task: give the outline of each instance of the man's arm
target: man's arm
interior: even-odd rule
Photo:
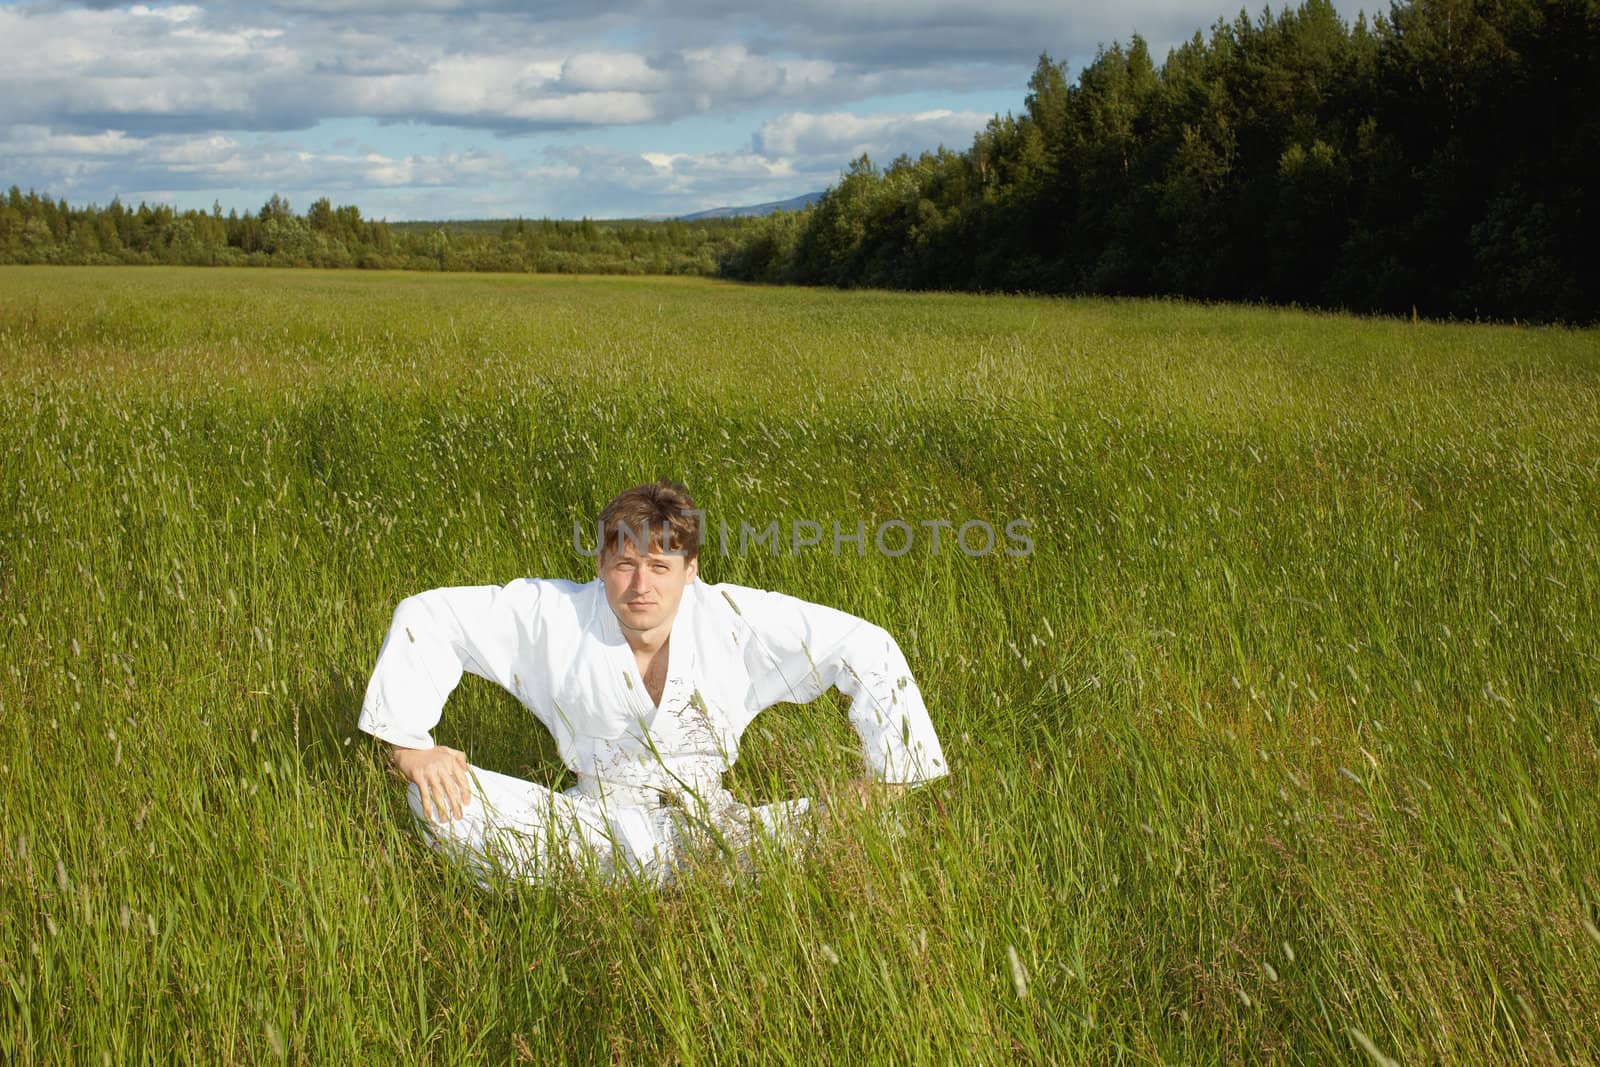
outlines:
[[[755,643],[754,702],[756,709],[781,701],[807,702],[834,686],[850,699],[849,720],[860,738],[868,778],[877,784],[908,785],[935,779],[947,773],[942,749],[921,694],[897,642],[880,627],[849,614],[778,593],[727,585],[720,587],[736,612],[750,625]]]
[[[536,583],[516,582],[505,587],[491,586],[440,588],[406,598],[397,608],[366,692],[357,727],[390,743],[393,763],[418,788],[425,814],[439,822],[446,811],[458,819],[472,796],[465,755],[457,750],[434,744],[431,733],[451,692],[467,670],[509,688],[508,682],[519,639],[519,612],[531,609]]]

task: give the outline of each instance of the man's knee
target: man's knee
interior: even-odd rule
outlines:
[[[557,864],[584,867],[593,864],[609,870],[613,843],[610,830],[603,817],[592,813],[582,817],[572,799],[531,783],[474,768],[472,795],[460,818],[438,822],[427,818],[416,784],[407,785],[407,800],[421,833],[429,845],[480,872],[509,874],[534,883],[545,879]]]

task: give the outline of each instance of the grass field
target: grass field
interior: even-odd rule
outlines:
[[[8,1064],[166,1061],[687,1063],[1334,1062],[1559,1063],[1600,1059],[1600,333],[1389,321],[1183,304],[758,289],[697,281],[0,267],[0,1060]],[[571,532],[618,489],[664,473],[684,480],[716,522],[1031,521],[1032,554],[971,556],[918,539],[905,555],[707,551],[703,576],[780,589],[869,617],[901,637],[954,769],[880,821],[834,826],[809,862],[734,880],[710,866],[667,893],[578,881],[483,892],[421,847],[381,752],[353,729],[365,681],[397,600],[431,586],[593,575]],[[855,769],[840,703],[774,708],[754,726],[731,784],[747,799],[824,792]],[[506,694],[469,676],[448,705],[439,736],[488,768],[559,782],[551,744]]]

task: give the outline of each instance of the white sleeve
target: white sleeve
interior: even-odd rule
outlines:
[[[918,686],[897,643],[885,629],[847,613],[774,592],[727,585],[720,586],[730,604],[751,628],[753,640],[747,650],[751,677],[751,709],[756,712],[780,701],[807,702],[834,686],[850,699],[849,721],[861,740],[863,757],[870,776],[889,783],[915,783],[942,777],[947,771],[942,750]]]
[[[409,597],[399,603],[367,688],[358,723],[360,730],[405,748],[431,748],[434,744],[430,731],[439,721],[445,701],[466,670],[510,689],[511,664],[519,645],[520,618],[529,618],[530,602],[526,589],[539,583],[518,581],[506,586],[443,587]]]

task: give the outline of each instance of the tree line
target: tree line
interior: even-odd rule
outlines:
[[[1295,9],[1219,22],[1155,63],[1143,38],[1101,49],[1075,81],[1045,54],[1031,76],[1022,114],[995,117],[964,152],[940,150],[879,167],[863,155],[810,211],[758,220],[722,263],[724,275],[741,279],[828,285],[1182,296],[1474,318],[1593,322],[1600,290],[1600,210],[1586,198],[1600,157],[1600,0],[1411,0],[1346,25],[1327,0],[1308,0]]]
[[[863,155],[812,208],[755,219],[387,223],[320,198],[301,216],[276,194],[256,213],[181,211],[161,205],[78,207],[14,187],[0,203],[0,263],[149,263],[604,273],[712,274],[752,281],[854,286],[1179,296],[1292,303],[1366,311],[1546,321],[1595,322],[1600,284],[1600,212],[1586,201],[1600,150],[1600,0],[1407,0],[1347,25],[1327,0],[1307,0],[1296,8],[1219,21],[1155,63],[1143,38],[1105,48],[1071,81],[1064,66],[1041,55],[1020,113],[994,117],[964,152],[941,150],[879,166]]]
[[[365,219],[356,206],[334,207],[326,197],[315,201],[303,214],[296,214],[287,200],[275,194],[255,213],[179,210],[167,205],[142,203],[131,209],[115,199],[107,206],[77,207],[13,185],[0,202],[0,263],[217,265],[559,273],[656,274],[713,274],[735,246],[744,220],[648,221],[532,220],[450,223],[397,223]]]

